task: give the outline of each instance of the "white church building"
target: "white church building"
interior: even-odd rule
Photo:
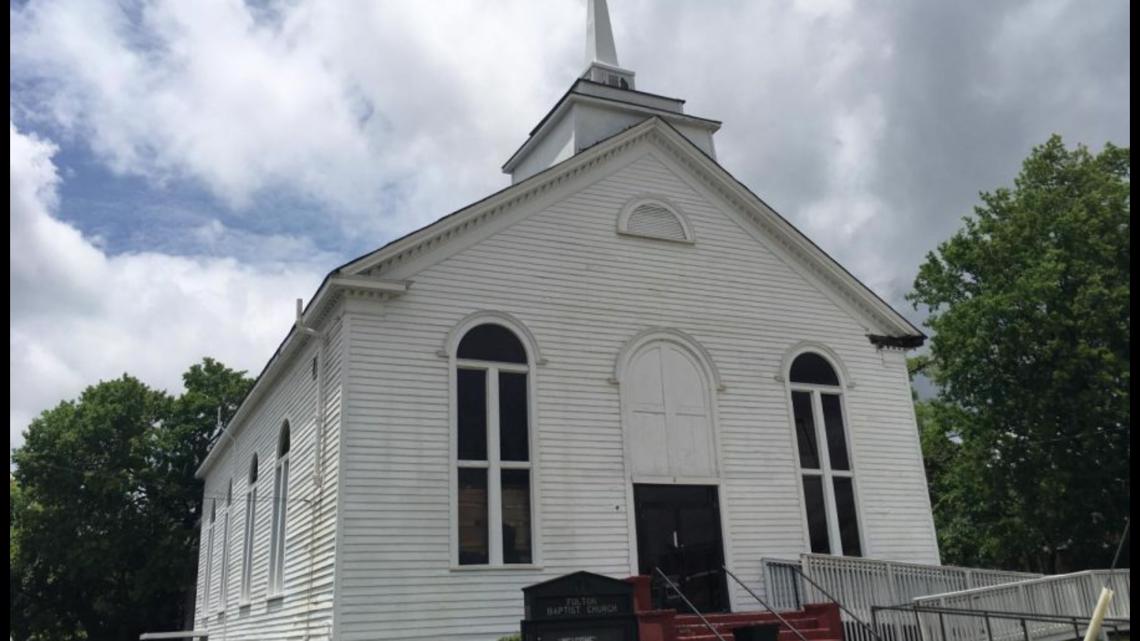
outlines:
[[[634,72],[619,65],[604,0],[589,0],[586,68],[504,165],[512,185],[330,272],[197,472],[205,487],[194,628],[218,639],[450,640],[491,641],[520,629],[523,587],[580,569],[621,579],[662,569],[706,613],[758,609],[751,596],[720,569],[723,564],[759,595],[767,594],[761,560],[815,553],[929,564],[940,562],[904,355],[925,340],[920,331],[718,164],[714,139],[719,121],[684,113],[683,100],[642,92]]]

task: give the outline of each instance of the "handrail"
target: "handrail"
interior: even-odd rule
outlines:
[[[789,565],[788,567],[793,570],[825,596],[850,616],[858,623],[872,634],[877,640],[882,641],[881,637],[873,627],[858,616],[811,578],[796,565]]]
[[[926,570],[934,568],[944,571],[967,573],[1001,574],[1024,579],[1045,577],[1040,573],[1035,573],[1007,570],[984,568],[976,568],[952,565],[935,565],[911,562],[879,559],[867,557],[854,557],[817,553],[800,553],[800,559],[830,560],[839,559],[849,563],[887,563],[897,568],[911,568],[919,570]]]
[[[1049,576],[1001,585],[930,594],[911,599],[913,604],[921,606],[946,607],[959,607],[969,609],[989,608],[994,611],[1010,611],[1071,614],[1079,616],[1091,611],[1102,586],[1106,583],[1117,592],[1119,597],[1113,601],[1108,614],[1113,617],[1130,618],[1130,571],[1126,569],[1106,570],[1097,569]]]
[[[937,614],[942,632],[941,641],[948,641],[944,616],[970,616],[983,618],[986,626],[986,636],[989,641],[993,641],[994,635],[990,622],[990,618],[999,619],[1016,620],[1020,622],[1025,641],[1032,641],[1027,622],[1032,621],[1050,624],[1072,624],[1076,640],[1081,638],[1079,625],[1084,624],[1087,629],[1092,617],[1070,615],[1044,614],[1008,611],[979,610],[936,606],[925,606],[914,604],[890,606],[872,606],[872,619],[878,624],[878,612],[883,611],[895,611],[913,613],[917,621],[919,614]],[[1113,618],[1104,618],[1105,625],[1115,632],[1122,626],[1130,625],[1129,619]]]
[[[831,593],[831,597],[845,606],[839,612],[850,641],[880,641],[856,620],[871,621],[870,607],[874,605],[906,603],[923,595],[974,586],[1002,584],[1040,576],[976,568],[962,568],[875,559],[803,553],[798,556],[801,572]],[[786,606],[800,590],[805,593],[805,603],[815,599],[825,603],[823,594],[796,573],[790,571],[791,564],[781,560],[769,565],[765,558],[765,567],[776,581],[769,587],[777,591],[768,593],[775,603]]]
[[[1009,588],[1018,585],[1024,586],[1047,583],[1052,583],[1062,579],[1087,576],[1092,577],[1106,575],[1110,576],[1128,574],[1130,569],[1105,570],[1101,569],[1088,569],[1063,574],[1045,575],[1008,583],[990,586],[985,586],[925,595],[917,598],[926,599],[947,598],[976,595],[983,592]]]
[[[995,618],[1014,619],[1030,619],[1046,621],[1069,621],[1073,620],[1090,621],[1091,617],[1072,615],[1021,612],[997,610],[987,610],[933,606],[911,605],[903,605],[901,606],[872,606],[876,609],[885,610],[898,610],[937,613],[942,613],[956,616],[960,615],[971,616],[991,616]],[[1108,621],[1119,624],[1130,624],[1130,619],[1110,617],[1104,617],[1103,621]]]
[[[654,567],[654,570],[665,582],[683,601],[698,617],[705,626],[721,641],[726,641],[724,638],[715,628],[688,599],[674,583],[661,571],[659,567]]]
[[[802,641],[807,641],[806,637],[796,628],[766,602],[757,595],[733,573],[727,567],[722,565],[724,571],[730,577],[741,587],[770,612]]]

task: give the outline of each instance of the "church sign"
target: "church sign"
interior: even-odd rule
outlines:
[[[587,572],[580,571],[524,588],[525,620],[521,621],[523,641],[638,641],[638,627],[633,605],[633,586],[627,582]]]

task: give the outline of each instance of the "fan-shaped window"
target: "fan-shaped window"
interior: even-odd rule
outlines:
[[[681,242],[693,242],[692,232],[683,216],[674,208],[659,200],[650,200],[640,199],[627,204],[619,217],[618,226],[619,233],[657,239]]]
[[[789,377],[793,383],[799,383],[834,386],[839,386],[840,383],[835,371],[825,358],[813,352],[806,352],[795,359],[792,364]]]
[[[502,325],[490,323],[475,326],[463,336],[457,348],[455,405],[456,411],[457,547],[455,560],[462,565],[532,564],[531,489],[529,380],[530,370],[526,350],[516,334]]]
[[[482,324],[468,331],[460,342],[457,351],[457,358],[464,359],[526,364],[527,360],[526,352],[521,342],[509,329],[497,324]]]
[[[828,360],[815,352],[806,352],[796,357],[790,368],[791,406],[802,478],[808,534],[811,552],[857,556],[862,554],[856,508],[854,475],[849,454],[842,397],[843,390],[835,369]]]

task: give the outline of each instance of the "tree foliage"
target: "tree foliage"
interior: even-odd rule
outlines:
[[[968,565],[992,565],[1049,572],[1072,568],[1107,567],[1130,510],[1130,151],[1109,144],[1097,155],[1082,146],[1069,150],[1057,135],[1033,150],[1012,187],[981,194],[982,203],[960,231],[930,254],[920,269],[910,300],[929,309],[927,324],[933,332],[926,372],[940,388],[938,398],[917,406],[943,560]]]
[[[217,421],[217,407],[230,416],[251,385],[244,375],[207,358],[184,374],[185,393],[176,398],[150,388],[129,375],[88,387],[76,401],[66,401],[38,416],[27,429],[24,445],[12,453],[16,467],[10,486],[10,625],[13,639],[136,639],[142,631],[181,628],[193,601],[200,488],[192,475],[204,456]]]

